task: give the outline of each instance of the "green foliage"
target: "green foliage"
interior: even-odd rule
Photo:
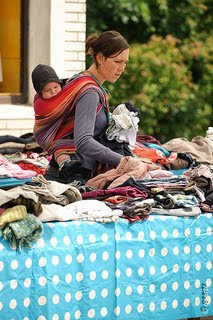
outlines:
[[[193,42],[186,39],[180,49],[181,49],[187,64],[188,68],[191,70],[194,83],[198,84],[199,88],[199,92],[197,94],[197,99],[200,99],[204,105],[205,104],[212,105],[212,96],[213,74],[213,36],[209,35],[204,41],[198,39]]]
[[[213,71],[212,62],[212,42],[212,1],[207,0],[102,0],[97,1],[87,0],[87,34],[115,29],[126,37],[131,46],[130,60],[125,72],[116,83],[107,85],[110,91],[110,101],[113,106],[127,100],[132,100],[141,110],[140,132],[155,136],[163,142],[174,137],[183,137],[190,139],[197,135],[205,135],[206,128],[213,125],[212,94]]]
[[[123,75],[115,84],[108,84],[111,96],[111,105],[116,105],[125,100],[131,100],[141,111],[140,132],[146,134],[152,135],[156,137],[162,142],[172,138],[182,136],[191,139],[196,131],[196,135],[204,135],[207,127],[210,123],[211,107],[200,92],[200,83],[195,83],[190,72],[184,56],[180,49],[180,41],[171,36],[164,38],[156,36],[152,36],[150,40],[145,44],[134,44],[131,49],[130,60]],[[208,76],[203,77],[202,85],[208,83],[208,91],[210,87]],[[189,50],[184,47],[184,52]]]
[[[87,34],[98,31],[104,31],[110,29],[114,29],[121,32],[131,43],[136,42],[143,43],[149,40],[150,36],[153,34],[164,36],[170,34],[182,40],[188,38],[196,38],[201,32],[204,37],[209,32],[206,30],[211,30],[212,20],[212,9],[210,0],[124,0],[100,0],[96,2],[95,0],[87,0]]]

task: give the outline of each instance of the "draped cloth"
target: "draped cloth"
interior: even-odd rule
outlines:
[[[100,103],[97,107],[96,112],[98,113],[103,106],[106,108],[106,112],[109,112],[108,102],[106,93],[104,94],[97,82],[90,76],[81,75],[68,83],[58,94],[50,99],[46,100],[43,99],[36,94],[34,100],[35,121],[34,128],[34,136],[38,144],[46,151],[51,154],[54,154],[56,159],[61,154],[66,153],[71,154],[76,152],[73,136],[74,130],[75,104],[82,93],[89,89],[90,90],[95,90],[99,95],[100,99]]]

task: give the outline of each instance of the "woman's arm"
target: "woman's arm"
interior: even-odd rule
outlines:
[[[119,164],[120,160],[123,156],[117,153],[112,151],[94,139],[94,137],[99,135],[106,130],[107,126],[107,120],[106,115],[103,107],[97,115],[96,110],[100,102],[98,93],[93,90],[88,91],[82,94],[82,95],[76,104],[75,116],[74,131],[74,142],[78,153],[84,155],[104,164],[115,167]]]

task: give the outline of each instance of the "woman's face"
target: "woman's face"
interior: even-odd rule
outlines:
[[[98,80],[102,83],[106,81],[108,81],[112,83],[116,82],[117,80],[123,72],[125,68],[129,58],[129,49],[125,49],[125,50],[120,53],[121,54],[116,55],[106,58],[100,53],[97,54],[98,70],[99,79]]]

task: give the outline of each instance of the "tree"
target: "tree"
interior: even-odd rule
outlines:
[[[94,32],[101,32],[110,29],[115,29],[125,35],[129,42],[136,42],[143,43],[147,41],[153,33],[164,37],[169,34],[181,40],[186,39],[192,39],[201,36],[202,38],[208,36],[211,29],[212,21],[212,9],[210,0],[124,0],[100,0],[96,2],[93,0],[87,0],[87,34]]]
[[[210,0],[99,0],[94,6],[94,1],[87,0],[87,33],[96,32],[115,29],[125,36],[131,45],[130,61],[125,72],[115,85],[107,84],[110,91],[110,101],[113,106],[125,100],[132,100],[141,111],[140,131],[155,136],[162,141],[179,136],[183,136],[189,139],[197,135],[204,135],[208,126],[212,125],[212,84],[213,80],[212,55],[212,43],[211,18],[212,10]]]

